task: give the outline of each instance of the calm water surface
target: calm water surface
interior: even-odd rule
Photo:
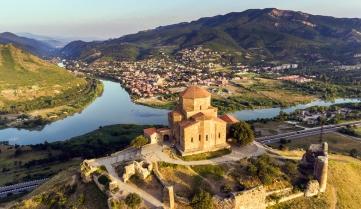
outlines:
[[[68,139],[72,137],[81,135],[96,129],[100,126],[104,126],[114,124],[167,124],[167,116],[168,110],[158,109],[135,104],[131,100],[129,94],[117,83],[110,81],[103,81],[104,85],[104,92],[102,96],[98,98],[81,112],[68,117],[62,120],[54,122],[45,126],[42,130],[33,130],[31,131],[23,129],[9,128],[0,130],[0,140],[9,140],[11,144],[32,144],[41,143],[46,140],[49,142]],[[297,109],[303,109],[314,105],[327,106],[337,103],[356,102],[361,100],[353,99],[338,99],[333,102],[315,101],[305,105],[298,105],[288,108],[272,108],[252,110],[246,110],[235,112],[234,115],[238,118],[244,120],[250,120],[260,118],[271,118],[277,116],[281,110],[285,112],[291,112]]]

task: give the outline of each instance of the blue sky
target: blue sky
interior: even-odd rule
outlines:
[[[211,16],[233,12],[239,12],[247,9],[277,7],[275,8],[295,10],[315,14],[327,15],[339,17],[357,17],[361,18],[361,0],[349,0],[345,1],[333,0],[0,0],[0,31],[21,32],[28,32],[38,34],[54,36],[81,37],[112,38],[142,30],[149,29],[162,25],[194,20],[206,16]]]

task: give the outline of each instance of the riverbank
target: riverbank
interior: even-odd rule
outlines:
[[[26,106],[26,108],[13,109],[11,113],[4,114],[0,115],[0,129],[9,128],[19,128],[33,130],[40,130],[47,124],[63,119],[76,113],[80,112],[84,109],[103,93],[104,87],[100,81],[93,79],[87,78],[86,83],[82,86],[78,86],[53,97],[42,97],[38,99],[24,102],[12,103],[11,106],[20,107]],[[25,109],[27,111],[20,111]]]

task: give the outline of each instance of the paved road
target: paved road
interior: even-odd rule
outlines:
[[[261,137],[256,138],[256,142],[257,141],[261,143],[268,144],[276,142],[283,138],[286,139],[293,139],[320,134],[321,130],[321,127],[314,127],[316,128],[311,128],[304,130],[274,135]],[[349,122],[340,124],[332,125],[327,125],[323,127],[323,132],[326,133],[334,132],[338,130],[339,128],[344,127],[348,125],[354,125],[361,124],[361,121],[357,121],[353,122]]]
[[[46,179],[42,179],[38,180],[30,181],[12,185],[1,187],[0,188],[0,198],[2,198],[6,197],[11,194],[19,194],[24,192],[28,192],[36,188],[46,181],[48,180]]]

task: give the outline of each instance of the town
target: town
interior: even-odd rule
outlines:
[[[129,92],[134,98],[144,98],[169,95],[182,91],[184,87],[192,85],[209,86],[225,86],[231,81],[238,81],[242,79],[242,73],[262,73],[277,74],[287,69],[294,69],[298,68],[298,64],[284,64],[277,66],[252,67],[239,63],[232,65],[227,59],[227,54],[214,51],[210,49],[202,47],[195,47],[197,48],[184,49],[177,53],[174,57],[162,52],[159,55],[137,61],[97,61],[89,65],[89,64],[79,61],[63,60],[61,65],[77,73],[84,73],[88,75],[110,78],[119,81]],[[313,81],[311,78],[305,78],[301,76],[289,76],[287,77],[281,77],[278,79],[301,83]]]

